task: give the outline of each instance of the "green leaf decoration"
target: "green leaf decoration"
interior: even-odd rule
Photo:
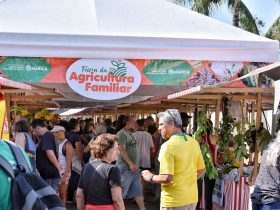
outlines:
[[[117,67],[118,66],[118,62],[114,60],[111,61],[112,65]]]
[[[119,63],[118,66],[118,68],[124,68],[125,67],[125,63]]]
[[[0,71],[2,71],[9,79],[20,82],[39,82],[50,72],[51,68],[50,64],[44,59],[46,58],[28,58],[12,57],[8,57],[4,62],[0,64]]]
[[[108,70],[110,70],[109,73],[117,76],[125,76],[127,73],[127,66],[126,68],[125,63],[119,63],[116,61],[112,60],[111,62],[113,66],[116,66],[116,68],[112,68],[112,67]]]
[[[189,79],[193,73],[193,69],[188,63],[184,61],[180,61],[162,60],[154,60],[146,66],[144,67],[143,72],[146,77],[156,85],[181,85]]]

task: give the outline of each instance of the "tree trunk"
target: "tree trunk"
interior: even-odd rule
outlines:
[[[233,22],[233,26],[239,27],[240,18],[240,14],[241,0],[235,0],[234,5],[234,9]]]

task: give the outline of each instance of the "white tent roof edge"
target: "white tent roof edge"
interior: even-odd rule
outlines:
[[[261,40],[243,41],[232,40],[210,39],[179,38],[173,37],[150,37],[128,36],[91,35],[65,34],[50,34],[28,33],[16,33],[0,32],[0,55],[5,56],[36,57],[51,57],[74,58],[101,58],[108,59],[113,58],[136,59],[168,59],[199,60],[226,61],[239,61],[262,62],[274,62],[278,60],[279,43],[277,41],[265,39]]]

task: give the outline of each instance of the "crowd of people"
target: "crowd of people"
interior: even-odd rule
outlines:
[[[104,209],[125,209],[123,199],[130,199],[137,204],[140,210],[145,210],[144,193],[146,182],[156,184],[154,190],[154,200],[159,201],[161,191],[161,209],[168,209],[180,207],[180,209],[195,209],[197,198],[197,180],[204,172],[204,165],[198,142],[182,132],[183,123],[187,118],[182,119],[179,111],[171,109],[158,114],[159,121],[158,128],[153,117],[149,116],[145,119],[138,119],[134,116],[128,115],[120,115],[115,123],[109,118],[102,121],[98,119],[95,123],[92,119],[72,119],[68,121],[62,120],[50,128],[44,121],[36,119],[29,124],[24,118],[14,123],[11,129],[15,143],[22,147],[28,155],[33,171],[41,176],[59,195],[65,206],[67,201],[76,203],[78,209],[100,210]]]
[[[188,125],[189,116],[174,109],[169,109],[158,114],[158,125],[150,115],[145,119],[138,119],[134,116],[128,115],[120,115],[115,123],[110,119],[98,120],[94,124],[93,119],[72,119],[68,121],[62,120],[51,127],[41,120],[35,119],[29,124],[26,119],[21,119],[14,122],[11,129],[14,142],[25,151],[24,157],[28,160],[32,172],[38,174],[60,197],[62,203],[66,206],[67,201],[76,203],[78,210],[125,210],[124,199],[132,199],[137,205],[140,210],[145,210],[144,193],[147,183],[154,184],[154,201],[160,201],[161,210],[191,210],[198,209],[199,194],[198,189],[200,178],[205,174],[205,167],[198,141],[186,134],[185,129]],[[280,134],[264,151],[259,174],[257,178],[254,191],[251,195],[253,210],[270,209],[279,209],[280,194],[279,189],[279,156]],[[11,209],[11,179],[3,179],[6,175],[0,166],[0,183],[2,187],[0,191],[0,209]],[[12,152],[8,152],[8,146],[0,140],[0,156],[10,162],[15,162]],[[213,209],[210,201],[209,206],[205,209]]]

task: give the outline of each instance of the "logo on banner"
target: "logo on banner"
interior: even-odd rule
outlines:
[[[116,60],[94,59],[80,59],[72,64],[68,69],[66,73],[66,80],[68,84],[74,91],[83,96],[94,99],[101,100],[112,100],[122,98],[127,96],[131,94],[137,90],[141,83],[141,74],[135,66],[129,62],[125,60]]]

